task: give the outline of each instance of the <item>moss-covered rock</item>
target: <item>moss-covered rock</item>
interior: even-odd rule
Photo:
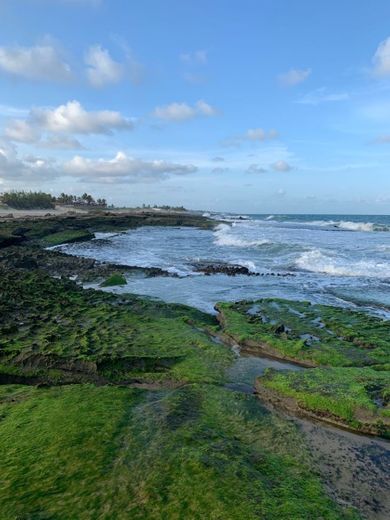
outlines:
[[[233,339],[245,348],[268,354],[283,359],[287,359],[308,366],[380,366],[390,363],[390,322],[363,313],[343,308],[323,305],[312,305],[308,302],[273,299],[263,299],[256,301],[245,301],[234,303],[220,303],[215,307],[219,312],[219,320],[226,335]]]
[[[127,284],[126,278],[121,274],[117,273],[115,273],[110,276],[104,281],[99,285],[102,287],[122,286]]]
[[[390,437],[390,373],[367,368],[346,368],[318,368],[302,371],[277,372],[271,369],[257,380],[256,387],[259,395],[289,410],[302,415],[317,418],[335,425],[344,426],[360,432]]]

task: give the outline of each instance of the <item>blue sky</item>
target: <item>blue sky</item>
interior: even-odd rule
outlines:
[[[0,0],[0,190],[24,188],[79,193],[86,190],[119,205],[156,204],[183,204],[187,207],[253,213],[390,213],[390,3],[378,0],[373,4],[348,0],[323,2],[278,0],[204,1],[144,0],[136,3],[125,0]]]

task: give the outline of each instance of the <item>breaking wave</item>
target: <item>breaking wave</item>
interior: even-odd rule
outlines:
[[[368,222],[361,222],[347,221],[339,220],[341,221],[325,220],[320,220],[316,221],[300,222],[304,224],[312,226],[325,227],[334,229],[338,229],[348,231],[372,232],[385,231],[390,231],[390,226]]]
[[[377,262],[370,260],[362,260],[355,262],[349,261],[343,258],[333,257],[318,250],[318,248],[301,254],[295,261],[295,266],[303,270],[318,273],[322,273],[337,276],[374,277],[375,278],[390,278],[390,264],[383,262]]]
[[[245,247],[255,247],[265,245],[271,243],[268,239],[257,239],[253,240],[240,237],[230,233],[231,227],[225,224],[218,225],[214,234],[214,243],[219,246]]]

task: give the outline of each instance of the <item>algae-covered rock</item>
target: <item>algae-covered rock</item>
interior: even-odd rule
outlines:
[[[296,414],[308,417],[313,417],[337,426],[343,426],[361,433],[372,434],[390,438],[390,372],[377,371],[367,367],[361,368],[353,368],[339,367],[337,368],[317,368],[301,371],[284,371],[280,372],[270,369],[262,376],[257,379],[256,388],[260,397]]]
[[[102,287],[123,286],[127,284],[126,278],[121,274],[117,273],[110,275],[105,281],[104,281],[99,285]]]
[[[390,322],[367,314],[343,308],[323,305],[313,305],[307,302],[278,299],[263,299],[256,301],[244,301],[233,303],[220,303],[215,307],[219,312],[218,318],[226,335],[232,338],[244,348],[286,359],[308,366],[380,366],[390,362]]]

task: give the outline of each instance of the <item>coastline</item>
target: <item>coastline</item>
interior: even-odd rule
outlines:
[[[168,304],[141,297],[107,294],[100,291],[86,290],[66,280],[76,275],[79,282],[95,280],[99,281],[117,272],[131,273],[132,267],[104,264],[87,259],[83,259],[44,249],[47,245],[46,237],[64,231],[85,231],[90,234],[103,230],[120,230],[131,223],[131,228],[141,225],[186,225],[210,228],[217,223],[199,216],[170,214],[157,216],[148,214],[69,217],[62,222],[58,218],[30,219],[0,226],[0,233],[23,238],[17,245],[4,247],[0,264],[6,277],[11,274],[9,290],[18,306],[28,297],[32,305],[28,310],[18,307],[17,322],[25,321],[23,335],[16,340],[13,332],[9,337],[13,345],[26,341],[35,330],[26,328],[30,314],[39,311],[47,322],[42,324],[38,343],[44,340],[46,350],[40,354],[26,345],[12,361],[14,383],[22,381],[14,370],[28,371],[30,377],[41,377],[28,382],[46,392],[45,388],[62,388],[65,383],[70,389],[92,383],[100,387],[128,388],[143,392],[158,392],[175,392],[184,396],[194,388],[190,401],[174,420],[180,425],[188,413],[191,423],[197,424],[197,414],[201,413],[196,404],[199,398],[205,407],[206,399],[217,399],[222,407],[220,412],[226,421],[228,416],[223,404],[232,399],[238,407],[243,398],[242,393],[223,390],[225,370],[235,359],[228,345],[232,343],[215,318],[185,306]],[[262,419],[257,428],[263,431],[263,439],[275,434],[276,422]],[[282,430],[287,431],[291,442],[291,457],[300,436],[280,418]],[[58,348],[73,328],[74,339],[59,356]],[[257,411],[240,437],[240,446],[244,446],[251,429],[250,423]],[[324,518],[333,518],[329,512],[334,506],[323,504]],[[248,395],[245,399],[250,409],[255,406],[256,397]],[[210,332],[224,342],[219,345],[208,339]],[[94,329],[101,330],[99,345],[101,354],[96,350],[98,338],[94,336]],[[92,324],[85,335],[82,331],[84,318]],[[311,469],[304,463],[305,479],[312,479]],[[144,276],[162,276],[164,272],[149,272],[145,269]],[[129,339],[132,346],[131,363],[127,362]],[[54,306],[58,297],[63,303],[61,309]],[[28,292],[18,293],[18,282],[20,288],[29,287]],[[334,518],[345,518],[340,509]],[[53,355],[51,344],[56,345],[56,359]],[[248,508],[248,518],[257,518]],[[242,511],[228,518],[240,518]],[[12,383],[12,372],[6,382]],[[45,294],[53,296],[45,302]],[[10,325],[13,319],[10,307]],[[3,357],[2,372],[5,377]]]

